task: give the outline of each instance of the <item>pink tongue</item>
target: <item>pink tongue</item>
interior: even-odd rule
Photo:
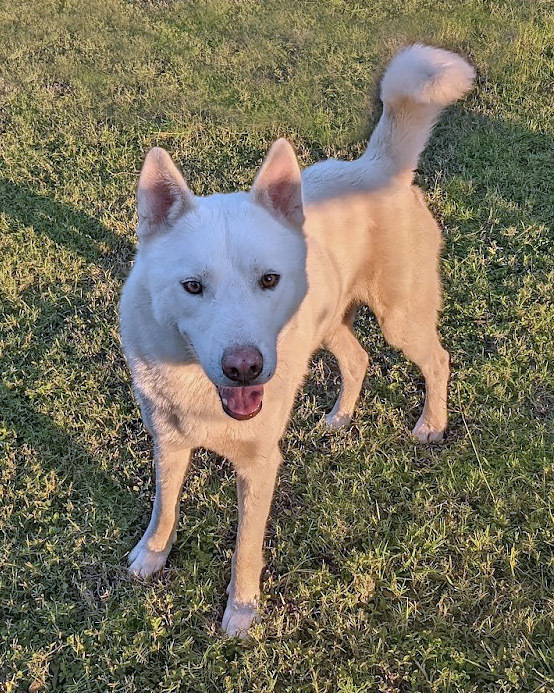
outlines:
[[[251,418],[257,414],[261,409],[263,393],[263,385],[258,386],[238,387],[225,387],[219,388],[219,392],[223,407],[227,414],[240,420]]]

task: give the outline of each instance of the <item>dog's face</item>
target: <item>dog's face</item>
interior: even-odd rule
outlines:
[[[139,184],[139,214],[140,260],[157,322],[177,330],[182,337],[184,348],[192,349],[208,377],[217,387],[225,412],[236,419],[253,418],[262,407],[263,386],[274,374],[277,363],[277,343],[280,332],[298,309],[307,291],[305,239],[302,230],[303,219],[299,169],[292,147],[281,139],[273,147],[249,193],[218,194],[205,198],[194,198],[167,153],[159,149],[151,150],[145,162]]]

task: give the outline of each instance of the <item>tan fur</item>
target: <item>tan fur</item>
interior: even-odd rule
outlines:
[[[192,448],[205,447],[231,459],[238,475],[239,525],[223,627],[226,634],[244,635],[256,614],[264,532],[281,456],[279,447],[297,391],[301,387],[312,355],[322,344],[337,357],[342,377],[342,391],[326,421],[335,428],[349,423],[366,371],[368,358],[351,329],[356,306],[364,302],[372,308],[388,342],[421,368],[426,384],[425,406],[412,434],[421,441],[440,440],[447,423],[447,385],[450,361],[438,338],[436,324],[441,301],[438,262],[442,235],[403,165],[396,169],[390,162],[374,166],[364,178],[367,159],[354,162],[323,162],[305,171],[302,178],[307,256],[308,291],[300,306],[278,336],[276,372],[266,385],[262,411],[251,420],[237,421],[224,414],[217,392],[201,366],[191,358],[180,364],[164,354],[149,331],[154,319],[147,289],[137,273],[131,275],[123,293],[121,309],[121,333],[144,419],[155,440],[156,496],[151,523],[129,558],[132,572],[146,577],[163,567],[175,538],[179,496]],[[393,151],[395,143],[384,140],[395,135],[395,129],[387,122],[379,130],[380,152]]]

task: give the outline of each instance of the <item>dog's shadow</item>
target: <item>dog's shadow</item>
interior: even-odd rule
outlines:
[[[57,389],[45,396],[36,393],[44,369],[48,369],[48,356],[55,343],[62,344],[64,353],[72,353],[76,336],[72,330],[72,319],[77,315],[86,325],[86,329],[94,332],[105,317],[94,316],[90,307],[90,295],[98,270],[113,283],[118,284],[123,276],[123,269],[130,259],[134,247],[127,239],[112,232],[88,214],[9,180],[0,180],[0,210],[12,232],[29,230],[29,236],[47,236],[50,246],[78,256],[91,268],[71,288],[52,286],[46,292],[39,282],[31,282],[14,298],[5,290],[0,295],[3,316],[10,325],[12,348],[4,357],[4,375],[0,390],[0,420],[9,454],[18,466],[24,459],[36,459],[39,485],[52,471],[72,487],[75,512],[70,521],[80,523],[78,508],[79,499],[115,494],[121,501],[112,511],[117,514],[120,507],[131,508],[133,494],[105,468],[102,451],[87,449],[86,437],[69,421],[58,423],[65,417],[46,414],[47,409],[62,414],[68,393]],[[114,357],[108,358],[105,349],[111,345],[104,345],[95,353],[77,362],[83,373],[93,368],[103,375],[111,396],[128,399],[129,387],[117,374],[108,371],[114,367]],[[21,469],[13,478],[14,486],[25,483],[25,475]],[[19,277],[17,259],[11,259],[15,277]],[[122,455],[126,448],[124,440],[119,442]],[[122,358],[116,355],[115,362],[122,365]],[[108,312],[115,318],[115,311],[110,308]],[[121,513],[122,523],[126,513]]]

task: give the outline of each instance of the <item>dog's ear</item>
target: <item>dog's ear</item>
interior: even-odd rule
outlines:
[[[273,144],[254,182],[251,192],[253,200],[278,217],[282,218],[292,225],[301,228],[304,220],[301,190],[301,173],[293,146],[282,137]]]
[[[144,162],[139,180],[137,196],[139,223],[139,236],[147,236],[168,228],[183,214],[194,206],[194,198],[182,175],[173,162],[169,154],[162,148],[156,147],[149,151]]]

